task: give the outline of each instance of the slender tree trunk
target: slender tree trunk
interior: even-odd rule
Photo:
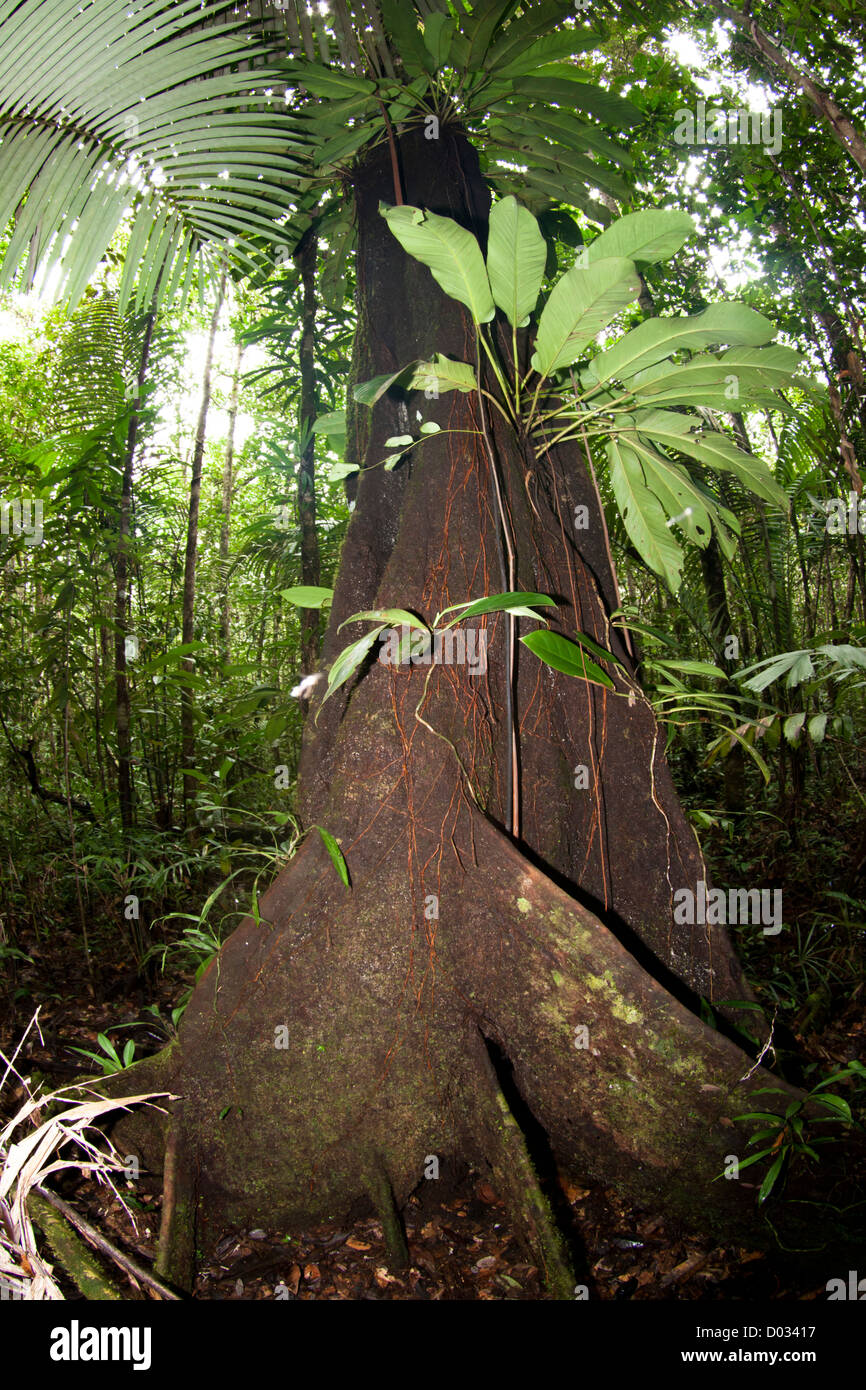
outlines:
[[[133,821],[133,787],[131,753],[131,707],[127,668],[126,640],[128,635],[130,549],[133,471],[139,424],[138,408],[145,381],[156,315],[150,314],[146,322],[140,357],[134,410],[129,419],[121,491],[115,586],[115,685],[117,752],[117,785],[121,824],[124,835],[131,828]]]
[[[717,663],[725,670],[725,638],[734,633],[725,583],[723,556],[716,537],[713,533],[707,546],[699,550],[699,555],[707,600],[710,627]],[[725,807],[729,812],[742,813],[745,807],[744,751],[737,742],[725,758],[723,766]],[[731,694],[740,695],[739,687],[729,678],[727,688]]]
[[[225,293],[226,273],[223,269],[208,335],[202,387],[202,397],[193,450],[190,482],[182,609],[182,644],[194,641],[195,589],[198,542],[198,523],[202,472],[211,389],[212,362],[219,317]],[[195,762],[194,694],[190,686],[183,684],[181,695],[181,717],[183,772],[183,824],[188,825],[189,809],[196,790],[195,778],[189,774]],[[195,670],[195,659],[191,656],[184,656],[181,667],[190,674]]]
[[[223,663],[228,664],[230,657],[231,606],[229,578],[229,541],[234,482],[234,444],[238,404],[240,371],[243,349],[238,343],[233,371],[228,422],[228,435],[222,481],[222,516],[219,551],[222,592],[221,615],[221,642]]]
[[[318,414],[318,395],[315,376],[316,276],[318,241],[309,231],[302,240],[296,254],[296,263],[300,271],[303,290],[302,323],[300,350],[300,387],[299,430],[302,446],[298,478],[298,512],[301,547],[301,584],[319,586],[321,575],[316,513],[315,472],[315,437],[312,426]],[[315,609],[301,609],[301,650],[302,670],[306,675],[314,670],[319,657],[319,612]]]
[[[92,687],[94,747],[103,809],[108,806],[108,786],[103,754],[103,748],[105,737],[102,728],[103,702],[104,696],[103,683],[105,679],[101,658],[101,636],[105,626],[105,608],[101,601],[102,595],[97,592],[92,618]]]

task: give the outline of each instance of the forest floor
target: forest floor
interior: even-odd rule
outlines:
[[[469,1173],[450,1183],[425,1182],[403,1212],[411,1263],[407,1269],[390,1268],[381,1225],[374,1219],[317,1227],[290,1235],[269,1228],[220,1232],[214,1250],[200,1265],[193,1297],[204,1300],[543,1300],[549,1297],[506,1217],[504,1206],[483,1174]],[[579,1185],[560,1182],[559,1209],[571,1212],[571,1238],[576,1275],[592,1300],[745,1300],[826,1298],[826,1286],[782,1254],[775,1256],[736,1246],[722,1246],[680,1230],[658,1212],[634,1209],[611,1190],[590,1182]],[[15,968],[17,1002],[7,979],[7,1008],[0,1010],[0,1051],[10,1056],[38,1004],[42,1044],[32,1031],[17,1065],[22,1076],[41,1072],[47,1090],[67,1084],[91,1066],[74,1048],[98,1054],[97,1034],[108,1032],[121,1052],[126,1039],[136,1040],[136,1059],[156,1050],[165,1040],[161,1025],[193,977],[156,973],[147,992],[126,965],[101,958],[99,999],[91,996],[86,975],[75,981],[73,962],[82,960],[79,938],[61,929],[39,943],[23,943],[31,962]],[[120,1195],[75,1171],[62,1176],[55,1189],[115,1245],[149,1269],[154,1258],[162,1200],[160,1175],[144,1175],[135,1183],[120,1182]],[[803,1057],[829,1071],[864,1053],[866,1029],[859,1000],[853,999],[820,1031],[795,1036]],[[9,1083],[0,1095],[0,1119],[8,1118],[25,1098],[22,1086]],[[154,1296],[113,1271],[132,1300]],[[60,1285],[71,1299],[81,1296],[61,1278]],[[156,1006],[159,1015],[145,1012],[145,1002]]]

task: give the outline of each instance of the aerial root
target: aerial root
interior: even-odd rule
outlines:
[[[397,1270],[407,1268],[411,1263],[404,1228],[384,1164],[379,1155],[373,1155],[369,1160],[363,1176],[364,1185],[369,1193],[382,1226],[391,1268]]]
[[[47,1197],[36,1191],[31,1191],[28,1201],[30,1216],[40,1228],[58,1263],[68,1275],[87,1301],[124,1301],[124,1295],[118,1287],[103,1271],[98,1260],[85,1242],[69,1225],[62,1215],[52,1206]]]
[[[495,1071],[483,1036],[478,1034],[476,1078],[478,1111],[484,1127],[483,1145],[492,1171],[493,1185],[505,1202],[511,1220],[542,1274],[547,1289],[559,1300],[571,1300],[575,1297],[576,1278],[568,1246],[539,1180],[539,1176],[529,1150],[526,1137],[508,1102]]]
[[[155,1269],[158,1275],[183,1292],[191,1293],[195,1281],[196,1263],[196,1231],[198,1196],[195,1166],[189,1145],[181,1134],[179,1121],[175,1120],[171,1126],[165,1154],[162,1216]]]

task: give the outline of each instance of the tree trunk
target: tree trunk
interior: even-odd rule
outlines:
[[[676,925],[671,895],[707,877],[699,848],[675,796],[652,709],[633,678],[627,652],[607,619],[615,598],[597,495],[580,451],[566,446],[539,460],[499,421],[488,423],[515,542],[518,586],[551,593],[560,604],[557,626],[590,634],[625,662],[615,692],[556,674],[517,643],[514,708],[519,747],[521,840],[507,836],[506,619],[473,620],[487,639],[487,668],[369,665],[307,723],[300,772],[301,813],[339,838],[352,881],[344,888],[316,834],[310,837],[260,901],[261,922],[246,918],[202,977],[185,1014],[177,1047],[141,1075],[179,1094],[168,1131],[172,1201],[164,1225],[164,1249],[187,1251],[193,1211],[214,1235],[222,1222],[277,1222],[289,1226],[340,1215],[361,1200],[378,1208],[387,1230],[435,1154],[446,1172],[468,1162],[491,1174],[555,1289],[564,1290],[569,1275],[521,1135],[514,1090],[543,1127],[559,1168],[615,1184],[632,1197],[725,1239],[763,1240],[750,1178],[715,1182],[731,1152],[745,1158],[750,1125],[737,1120],[769,1078],[728,1037],[700,1022],[697,994],[725,1013],[727,1001],[752,999],[723,927]],[[434,401],[391,393],[370,414],[350,413],[349,454],[365,464],[344,548],[324,650],[325,665],[369,624],[337,627],[357,610],[399,605],[423,614],[500,589],[498,522],[488,455],[477,433],[480,423],[476,396],[451,394]],[[423,269],[397,246],[377,207],[394,196],[389,155],[380,149],[357,176],[359,337],[356,352],[361,381],[437,351],[465,361],[472,350],[472,326]],[[475,153],[460,133],[444,127],[434,148],[415,130],[400,137],[405,202],[457,217],[484,238],[489,200]],[[443,428],[402,466],[384,473],[385,437],[417,426],[416,409]],[[577,504],[589,508],[590,528],[572,527]]]
[[[182,608],[182,643],[186,645],[194,641],[194,622],[199,509],[202,471],[211,388],[212,359],[219,317],[225,292],[226,273],[223,269],[209,330],[203,376],[202,397],[194,444],[190,481]],[[181,693],[181,718],[183,771],[183,813],[184,825],[188,824],[189,806],[195,795],[196,781],[189,771],[194,768],[195,750],[194,694],[191,685],[184,683]],[[194,657],[184,656],[181,668],[191,675],[196,667]]]
[[[309,231],[303,238],[296,253],[296,263],[300,271],[303,294],[301,336],[299,357],[300,381],[299,432],[302,445],[298,476],[298,514],[301,548],[301,584],[315,586],[320,585],[320,559],[316,518],[315,469],[315,436],[311,429],[318,414],[318,397],[315,373],[316,290],[317,238]],[[303,674],[309,674],[315,669],[319,654],[319,612],[315,609],[301,609],[301,659]]]
[[[228,435],[223,469],[220,544],[219,550],[222,593],[220,625],[223,663],[228,664],[230,656],[231,615],[229,572],[229,544],[234,481],[234,443],[238,404],[240,370],[243,348],[239,343],[236,348],[235,362],[233,370],[228,421]]]
[[[129,417],[120,500],[118,544],[115,571],[115,712],[117,743],[117,776],[118,798],[122,830],[125,835],[133,824],[133,789],[131,751],[131,707],[127,669],[126,642],[129,628],[128,615],[129,550],[131,530],[133,467],[138,434],[139,417],[137,411],[146,378],[150,349],[156,314],[150,314],[146,321],[139,362],[135,408]]]
[[[707,547],[700,549],[699,556],[707,601],[710,628],[716,663],[724,670],[726,638],[735,635],[729,607],[725,582],[723,555],[715,534],[711,534]],[[743,747],[736,742],[724,759],[723,767],[725,811],[740,814],[745,810],[745,772]],[[733,678],[729,677],[726,686],[727,692],[736,697],[741,693]]]

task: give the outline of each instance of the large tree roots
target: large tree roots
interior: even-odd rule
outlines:
[[[477,1113],[482,1129],[482,1142],[490,1164],[494,1185],[503,1197],[517,1231],[523,1238],[530,1255],[541,1270],[546,1287],[560,1299],[574,1299],[577,1288],[575,1274],[564,1233],[558,1225],[548,1197],[544,1191],[524,1132],[511,1108],[493,1066],[487,1046],[478,1051],[477,1082]]]
[[[731,1179],[732,1158],[746,1159],[753,1124],[738,1117],[753,1109],[783,1110],[795,1091],[757,1096],[766,1084],[781,1085],[724,1035],[707,1026],[645,970],[602,923],[534,866],[475,809],[464,808],[461,833],[444,853],[435,836],[415,832],[415,852],[435,868],[439,917],[423,916],[427,883],[407,884],[405,848],[398,839],[362,864],[349,854],[355,887],[344,889],[318,840],[310,839],[261,901],[261,922],[244,921],[205,975],[186,1012],[176,1053],[160,1073],[178,1096],[165,1149],[165,1205],[158,1272],[180,1288],[191,1287],[198,1212],[202,1244],[229,1224],[299,1225],[344,1215],[363,1201],[380,1215],[395,1267],[408,1259],[399,1213],[410,1194],[435,1176],[440,1163],[470,1162],[487,1169],[553,1291],[572,1297],[576,1275],[535,1170],[519,1115],[523,1106],[543,1128],[553,1159],[563,1172],[612,1184],[634,1201],[726,1241],[772,1245],[773,1233],[757,1208],[755,1168]],[[831,1236],[831,1209],[777,1201],[771,1217],[786,1244],[817,1249]],[[492,1047],[508,1066],[521,1106],[509,1105],[489,1058]]]
[[[156,1265],[156,1273],[184,1292],[191,1292],[195,1280],[197,1215],[198,1207],[196,1144],[180,1138],[178,1123],[171,1127],[165,1155],[163,1187],[163,1205]]]

